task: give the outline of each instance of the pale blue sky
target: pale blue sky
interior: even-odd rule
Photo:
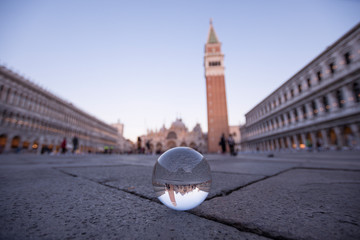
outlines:
[[[209,27],[209,19],[213,18],[214,27],[221,42],[225,60],[225,73],[229,119],[231,126],[244,122],[244,114],[360,21],[360,1],[342,0],[327,1],[315,0],[309,1],[281,0],[227,1],[135,1],[56,0],[52,1],[44,0],[0,0],[0,63],[8,66],[91,114],[108,123],[116,122],[119,118],[125,125],[125,136],[134,139],[138,136],[145,133],[147,128],[159,128],[165,123],[167,127],[179,115],[191,130],[198,121],[207,132],[206,98],[203,62],[204,49]]]

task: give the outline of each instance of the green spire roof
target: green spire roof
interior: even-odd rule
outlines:
[[[208,38],[208,42],[206,43],[219,43],[219,42],[213,27],[212,24],[212,22],[210,22],[210,28]]]

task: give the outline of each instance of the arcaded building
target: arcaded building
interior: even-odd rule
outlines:
[[[206,83],[207,105],[208,133],[208,152],[212,153],[216,153],[220,151],[219,140],[224,133],[226,140],[229,134],[228,116],[225,83],[225,79],[224,56],[221,50],[221,43],[218,38],[213,27],[212,22],[210,22],[210,26],[207,41],[205,45],[205,51],[204,62]]]
[[[79,151],[84,152],[92,152],[103,151],[104,148],[113,151],[117,151],[117,129],[84,112],[70,103],[58,97],[14,72],[0,65],[0,153],[13,152],[32,152],[37,153],[44,149],[54,152],[59,151],[60,146],[64,138],[66,138],[68,150],[71,150],[73,137],[76,136],[79,140]]]
[[[249,151],[284,151],[304,149],[350,149],[359,148],[360,138],[360,23],[333,44],[257,105],[246,114],[246,124],[240,128],[242,140],[241,139],[242,150]]]
[[[189,131],[188,129],[182,121],[182,119],[176,119],[171,125],[169,129],[164,126],[159,130],[152,130],[148,131],[147,135],[141,136],[141,143],[143,148],[146,148],[146,142],[149,141],[151,153],[161,153],[167,150],[172,148],[181,146],[186,147],[190,147],[194,149],[203,153],[207,152],[207,148],[206,135],[202,131],[200,124],[196,124],[192,131]]]

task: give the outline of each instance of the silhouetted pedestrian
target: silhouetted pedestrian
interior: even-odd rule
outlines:
[[[72,153],[75,153],[78,147],[78,143],[79,143],[78,139],[75,135],[73,139],[72,138],[73,148]]]
[[[235,142],[231,134],[230,134],[228,138],[228,143],[230,151],[230,154],[234,156],[236,155],[234,150]]]
[[[64,138],[61,144],[62,154],[65,154],[66,152],[66,147],[67,143],[66,138]]]
[[[141,146],[142,144],[141,143],[142,141],[140,137],[138,137],[137,142],[137,150],[139,155],[142,151],[142,147]]]
[[[151,145],[150,144],[151,140],[147,140],[146,143],[147,152],[150,154],[151,154]]]
[[[219,144],[221,147],[223,155],[226,151],[226,141],[224,133],[223,133],[220,140]]]

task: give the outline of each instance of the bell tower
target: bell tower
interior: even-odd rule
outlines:
[[[220,149],[219,142],[222,134],[225,134],[226,140],[229,134],[227,106],[225,86],[224,69],[224,56],[221,51],[221,44],[218,39],[212,24],[212,20],[210,20],[210,26],[207,41],[205,45],[205,51],[204,62],[206,83],[207,103],[208,132],[208,153],[217,153]]]

